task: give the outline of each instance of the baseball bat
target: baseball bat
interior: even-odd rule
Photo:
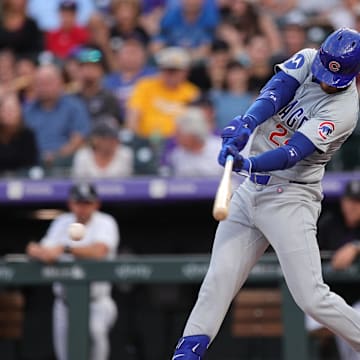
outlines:
[[[229,204],[231,196],[231,177],[234,159],[232,155],[227,156],[223,174],[218,186],[214,202],[213,209],[213,216],[217,221],[221,221],[227,218],[229,209]]]

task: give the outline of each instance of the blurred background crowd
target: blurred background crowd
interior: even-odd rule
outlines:
[[[220,170],[216,162],[220,142],[218,133],[233,116],[244,113],[261,88],[272,75],[274,64],[283,61],[304,47],[317,47],[334,28],[346,26],[360,30],[360,8],[357,0],[134,0],[2,0],[0,14],[0,173],[4,176],[24,176],[37,179],[46,176],[63,176],[103,178],[150,174],[166,176],[217,176]],[[360,136],[357,130],[328,166],[329,170],[355,170],[360,166],[360,156],[357,144]]]

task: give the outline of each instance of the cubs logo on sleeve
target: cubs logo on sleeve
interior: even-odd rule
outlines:
[[[335,125],[333,122],[329,121],[324,121],[320,123],[318,129],[318,133],[323,140],[325,140],[333,133],[335,129]]]
[[[304,55],[300,54],[296,54],[292,57],[284,64],[286,68],[291,69],[297,69],[301,68],[304,64],[305,60]]]

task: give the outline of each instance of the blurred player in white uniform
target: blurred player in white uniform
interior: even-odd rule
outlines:
[[[119,242],[119,233],[117,223],[111,215],[98,211],[100,203],[94,186],[88,183],[74,184],[70,191],[68,206],[71,212],[61,215],[52,222],[45,236],[40,243],[30,243],[27,248],[27,253],[31,256],[45,262],[52,262],[57,260],[64,254],[70,254],[78,258],[108,259],[115,256]],[[104,282],[95,282],[90,285],[89,328],[91,343],[90,360],[107,360],[109,355],[109,342],[108,338],[109,332],[117,317],[117,310],[116,305],[111,297],[111,284]],[[55,283],[53,288],[55,296],[53,311],[53,335],[55,352],[58,360],[67,360],[67,344],[68,310],[65,289],[61,284]],[[68,231],[69,225],[75,222],[84,223],[86,230],[84,237],[79,241],[74,241],[69,238]]]
[[[360,71],[360,33],[344,28],[331,33],[318,50],[305,48],[283,63],[276,66],[274,75],[261,91],[259,96],[243,116],[235,117],[222,132],[223,144],[217,161],[224,166],[228,154],[234,157],[233,170],[248,176],[232,196],[228,218],[219,224],[215,237],[209,269],[201,287],[198,298],[174,353],[173,360],[200,360],[217,333],[233,298],[241,288],[253,266],[271,243],[276,253],[289,289],[294,299],[302,310],[348,342],[356,351],[360,353],[360,314],[350,307],[341,297],[330,291],[328,286],[323,282],[320,255],[316,237],[316,225],[321,207],[322,193],[321,182],[326,164],[334,153],[354,130],[358,116],[358,95],[354,78]],[[240,154],[253,132],[249,159]]]

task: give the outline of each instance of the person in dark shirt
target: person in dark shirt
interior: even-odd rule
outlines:
[[[350,267],[360,254],[360,180],[351,180],[346,184],[344,192],[340,200],[340,206],[339,210],[328,211],[323,213],[319,220],[318,227],[318,235],[317,235],[320,251],[331,251],[330,263],[332,268],[336,270],[344,270]],[[340,294],[356,310],[360,311],[359,293],[356,287],[352,283],[346,284],[341,284],[335,283],[331,285],[332,290]],[[347,343],[338,336],[335,337],[338,352],[341,360],[360,360],[360,354],[356,353]],[[307,316],[306,323],[309,330],[315,330],[322,327]]]
[[[227,70],[227,65],[231,59],[230,46],[226,41],[220,39],[216,39],[212,44],[210,53],[207,61],[194,65],[191,69],[188,77],[190,82],[196,85],[200,88],[202,92],[206,93],[212,90],[222,90]]]
[[[93,127],[97,123],[99,119],[106,117],[111,117],[117,120],[120,126],[123,121],[121,114],[120,106],[116,97],[108,90],[104,89],[102,84],[105,68],[105,63],[103,54],[99,49],[92,47],[87,47],[80,50],[77,55],[77,59],[80,65],[79,72],[80,86],[79,97],[85,102],[91,118]]]
[[[340,213],[336,212],[327,212],[322,215],[319,220],[318,233],[318,239],[320,250],[334,251],[332,258],[332,266],[336,269],[344,269],[350,266],[360,252],[360,180],[352,180],[347,183],[344,193],[341,198],[340,203]]]
[[[139,17],[141,13],[141,2],[138,0],[114,0],[112,3],[111,9],[114,20],[114,23],[110,30],[110,37],[112,45],[116,50],[122,42],[130,38],[136,38],[140,41],[145,45],[147,45],[149,41],[149,36],[139,23]]]
[[[38,154],[34,133],[23,125],[21,107],[18,98],[13,94],[4,95],[0,100],[0,173],[10,172],[27,169],[37,164]]]
[[[26,1],[4,0],[2,2],[2,12],[0,20],[0,49],[10,48],[17,55],[39,54],[43,49],[43,35],[38,27],[36,22],[26,14]]]

